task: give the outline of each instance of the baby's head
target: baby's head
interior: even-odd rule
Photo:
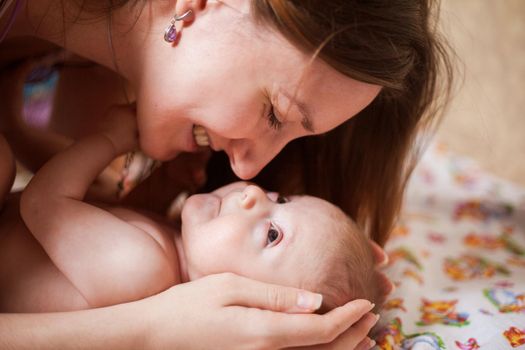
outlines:
[[[319,198],[307,196],[280,197],[277,193],[267,192],[256,186],[243,182],[238,182],[219,189],[211,193],[192,196],[185,203],[182,214],[182,234],[184,251],[189,279],[193,280],[213,273],[230,272],[266,282],[310,290],[323,294],[323,306],[321,311],[326,311],[354,299],[363,298],[375,302],[378,297],[377,275],[375,271],[373,258],[368,241],[349,218],[337,207]]]

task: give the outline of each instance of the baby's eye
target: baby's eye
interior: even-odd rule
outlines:
[[[282,235],[280,231],[272,224],[274,223],[270,223],[270,226],[267,233],[267,245],[273,245],[273,246],[278,244],[282,238]]]
[[[270,200],[278,204],[281,204],[290,202],[290,200],[286,197],[281,195],[277,192],[267,192],[267,195]]]
[[[288,198],[284,196],[280,195],[279,194],[276,200],[277,203],[281,204],[289,202]]]

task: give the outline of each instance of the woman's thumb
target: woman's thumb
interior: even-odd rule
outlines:
[[[250,307],[279,312],[296,313],[310,313],[320,308],[322,303],[323,298],[321,294],[314,293],[304,290],[272,284],[268,284],[233,274],[224,274],[227,284],[226,288],[230,289],[231,293],[226,293],[228,300],[225,301],[228,306],[241,306]]]

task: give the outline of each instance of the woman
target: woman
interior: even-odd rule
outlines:
[[[127,81],[124,87],[100,68],[92,68],[76,87],[73,94],[60,102],[52,123],[71,138],[80,135],[109,104],[136,99],[142,150],[155,159],[169,160],[182,151],[194,151],[209,144],[213,150],[224,150],[235,174],[244,180],[261,173],[255,180],[268,188],[288,192],[302,192],[326,198],[343,208],[379,243],[385,242],[398,210],[405,183],[412,164],[411,147],[417,131],[435,119],[436,79],[440,66],[448,68],[446,57],[433,32],[434,11],[427,1],[366,2],[340,1],[323,2],[307,1],[195,1],[159,2],[109,1],[105,7],[96,1],[71,2],[41,1],[13,2],[8,8],[13,13],[22,8],[1,51],[6,52],[2,64],[28,54],[17,45],[27,48],[25,35],[45,39],[120,73]],[[250,345],[274,348],[328,342],[348,328],[333,344],[349,348],[370,346],[365,336],[373,323],[368,315],[348,329],[366,310],[349,304],[323,319],[323,326],[305,317],[279,315],[279,327],[267,328],[257,336],[243,328],[229,345],[223,337],[213,338],[215,347],[233,348],[246,339]],[[130,334],[126,324],[133,313],[153,307],[155,319],[165,327],[169,322],[161,316],[172,293],[200,293],[225,280],[248,292],[226,304],[276,309],[256,299],[269,287],[242,287],[242,283],[254,283],[233,277],[216,276],[197,283],[173,288],[153,298],[111,308],[118,321],[111,325],[109,342],[121,341],[120,334]],[[67,323],[72,336],[82,322],[92,329],[94,336],[82,342],[96,348],[101,323],[110,312],[103,310],[90,310],[93,316],[73,315],[4,316],[0,322],[16,322],[11,328],[18,331],[44,317],[52,325],[39,336],[67,343],[68,339],[52,338],[60,322]],[[191,335],[191,320],[228,335],[234,329],[219,301],[214,300],[206,312],[195,307],[183,317],[171,319]],[[209,187],[231,180],[224,170],[224,160],[214,156],[209,167]],[[251,309],[235,308],[237,319],[255,321],[267,314]],[[165,338],[170,330],[164,329],[162,338],[150,332],[147,339],[164,340],[183,348],[189,347],[182,337]],[[78,72],[63,73],[63,82],[87,73]],[[131,322],[141,335],[152,326]],[[291,143],[271,162],[287,143],[300,137],[315,134],[320,136],[299,139]],[[293,298],[296,291],[277,289]],[[79,108],[79,98],[91,108]],[[3,16],[2,28],[7,27],[10,21]],[[173,43],[173,24],[179,32]],[[268,318],[256,324],[274,324]],[[95,84],[97,77],[107,84]]]

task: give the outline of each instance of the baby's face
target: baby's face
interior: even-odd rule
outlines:
[[[182,214],[182,235],[187,267],[190,281],[213,273],[230,272],[270,283],[306,288],[309,281],[315,280],[319,264],[329,252],[330,243],[334,240],[336,220],[340,215],[337,208],[328,202],[314,197],[302,196],[281,197],[276,193],[266,192],[259,187],[242,182],[237,182],[207,194],[194,195],[186,201]]]

